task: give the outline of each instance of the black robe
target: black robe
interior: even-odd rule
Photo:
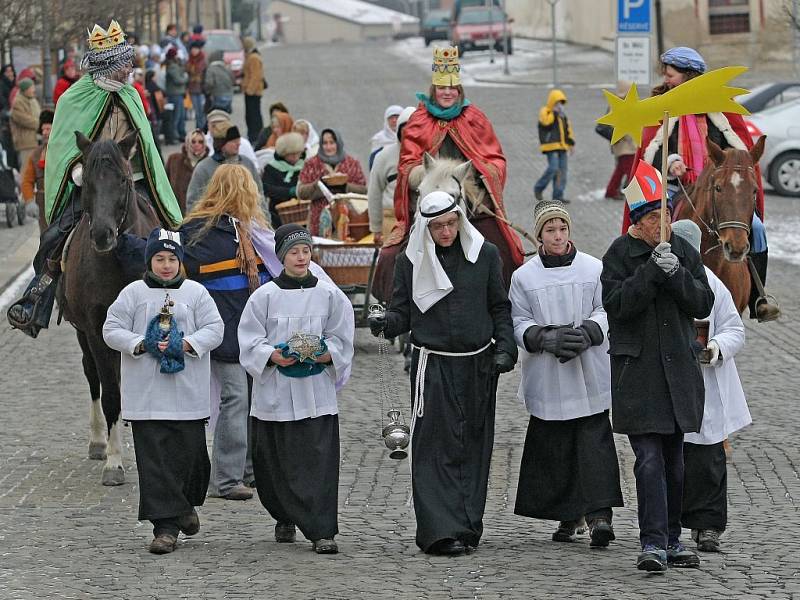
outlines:
[[[259,498],[262,504],[278,523],[294,523],[308,540],[331,539],[338,533],[338,495],[340,448],[338,415],[323,415],[294,421],[263,421],[252,417],[252,455],[254,475]],[[282,289],[312,288],[316,285],[318,279],[311,274],[300,280],[288,276],[285,271],[272,281]]]
[[[448,248],[437,247],[437,255],[453,286],[454,290],[422,314],[412,299],[412,264],[403,252],[398,258],[395,269],[395,283],[391,306],[387,312],[386,337],[393,337],[410,330],[412,345],[433,350],[462,353],[478,350],[494,339],[495,345],[475,355],[458,357],[429,354],[424,379],[424,413],[413,418],[412,454],[412,485],[417,526],[416,543],[424,551],[429,551],[434,544],[444,539],[457,539],[472,547],[477,547],[483,531],[482,517],[484,512],[493,442],[497,377],[494,372],[494,352],[504,351],[516,360],[517,350],[514,340],[509,301],[506,294],[498,250],[492,243],[485,242],[475,264],[467,262],[459,240]],[[414,390],[421,353],[415,348],[411,368],[411,383]]]

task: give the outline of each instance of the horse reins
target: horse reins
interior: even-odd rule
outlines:
[[[745,230],[749,236],[751,229],[751,224],[735,220],[724,221],[720,222],[719,220],[716,199],[716,192],[713,178],[713,174],[723,169],[729,169],[735,171],[748,171],[754,175],[755,171],[753,167],[735,166],[730,167],[716,167],[712,172],[712,176],[709,181],[709,192],[712,211],[712,217],[710,225],[703,219],[685,188],[679,177],[677,180],[682,192],[689,203],[695,215],[705,227],[708,233],[716,239],[718,243],[705,251],[705,255],[722,245],[722,241],[720,235],[720,230],[733,228]]]
[[[131,196],[135,194],[134,183],[132,177],[132,173],[130,168],[130,164],[126,162],[128,172],[118,171],[123,177],[125,190],[124,207],[122,217],[118,222],[115,222],[116,230],[116,234],[119,235],[120,230],[127,220],[130,210]],[[91,214],[87,211],[87,217],[91,226]]]

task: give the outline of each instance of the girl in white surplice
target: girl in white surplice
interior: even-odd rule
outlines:
[[[338,533],[337,504],[340,454],[336,385],[347,378],[353,357],[354,317],[351,301],[335,285],[318,279],[310,271],[312,237],[307,229],[288,223],[275,231],[275,249],[284,266],[282,274],[255,290],[246,305],[239,325],[240,362],[253,378],[252,409],[253,468],[260,501],[276,521],[275,538],[277,542],[294,542],[296,525],[320,555],[338,552],[334,536]]]
[[[622,506],[617,457],[608,414],[611,402],[606,313],[603,308],[600,278],[602,263],[597,259],[578,251],[570,240],[571,218],[561,202],[542,201],[535,208],[535,234],[541,245],[537,255],[513,274],[510,292],[515,339],[522,352],[522,379],[518,394],[531,414],[522,458],[515,513],[523,516],[560,521],[552,541],[573,542],[578,521],[585,516],[590,531],[591,547],[605,547],[615,538],[611,523],[613,506]]]

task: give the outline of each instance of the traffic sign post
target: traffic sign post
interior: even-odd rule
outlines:
[[[647,86],[651,83],[652,69],[651,46],[652,19],[651,0],[618,0],[617,5],[616,73],[617,81],[627,81]]]

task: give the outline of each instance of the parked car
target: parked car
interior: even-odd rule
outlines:
[[[422,21],[421,32],[427,47],[432,40],[447,40],[449,36],[451,10],[430,10]]]
[[[512,42],[511,20],[507,18],[506,14],[498,7],[470,7],[462,8],[455,24],[452,28],[451,39],[454,45],[458,46],[460,56],[468,50],[484,50],[490,48],[493,44],[497,51],[502,52],[504,48],[504,22],[506,24],[508,39],[508,54],[513,53]]]
[[[756,113],[768,108],[796,99],[800,99],[800,82],[776,82],[764,84],[754,87],[751,91],[736,98],[736,100],[752,113]]]
[[[760,161],[762,173],[776,192],[782,195],[800,197],[800,100],[787,102],[748,116],[746,120],[749,132],[755,140],[762,134],[767,134],[766,149]]]
[[[205,30],[206,42],[204,50],[208,58],[217,51],[222,51],[224,61],[234,75],[236,87],[240,87],[243,75],[244,51],[240,37],[232,30],[213,29],[215,30]]]

